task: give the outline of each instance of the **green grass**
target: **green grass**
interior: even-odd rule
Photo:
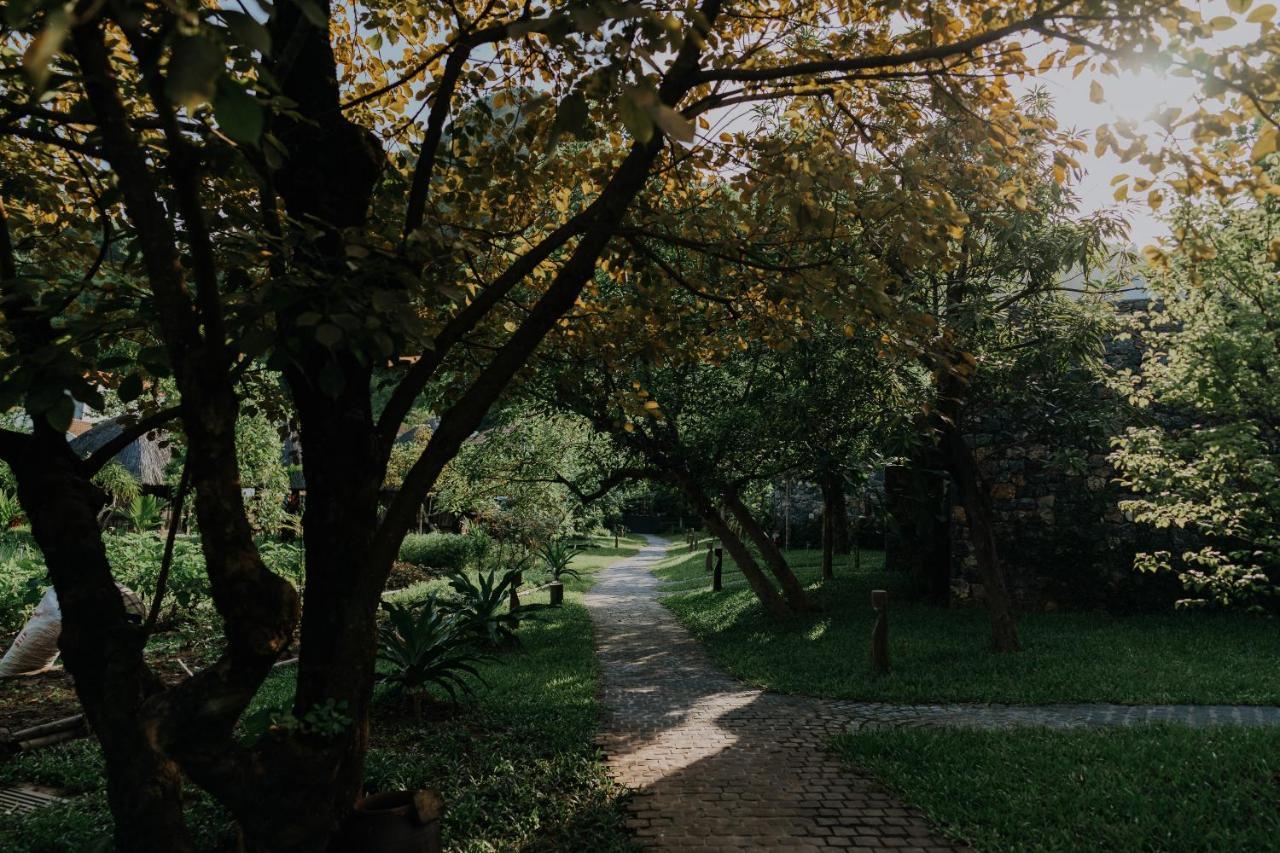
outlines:
[[[376,709],[365,783],[370,791],[428,787],[440,789],[446,804],[444,827],[446,846],[454,851],[555,850],[629,851],[620,802],[623,791],[609,782],[593,743],[598,724],[597,692],[598,672],[590,620],[581,599],[598,569],[637,550],[643,539],[627,539],[618,550],[602,538],[574,561],[583,578],[566,580],[565,605],[521,626],[521,647],[503,652],[480,667],[484,680],[454,714],[440,718],[413,719],[403,713]],[[0,766],[0,784],[23,782],[57,786],[78,794],[66,804],[19,816],[0,816],[0,852],[5,853],[109,849],[110,818],[102,787],[100,752],[91,740],[27,754]],[[188,818],[208,850],[220,849],[232,837],[226,816],[205,796],[196,795],[189,808]],[[291,698],[294,675],[284,668],[263,684],[254,707],[277,706]],[[525,598],[531,602],[546,602],[546,591]],[[542,581],[528,577],[530,586]]]
[[[1274,620],[1186,611],[1126,616],[1097,613],[1024,613],[1018,618],[1024,652],[999,656],[988,652],[988,621],[982,608],[948,610],[906,601],[904,577],[883,572],[883,554],[864,551],[862,572],[838,564],[834,582],[821,583],[818,552],[794,551],[787,556],[821,609],[818,614],[778,622],[766,616],[732,563],[726,559],[725,591],[711,594],[702,553],[691,555],[681,546],[657,570],[666,581],[663,602],[704,643],[721,666],[752,684],[780,691],[832,697],[906,702],[951,701],[1034,703],[1076,701],[1280,704],[1280,633]],[[893,673],[880,679],[870,675],[868,660],[873,614],[869,599],[872,588],[890,589],[890,644]]]
[[[1109,851],[1274,850],[1280,837],[1280,729],[1193,729],[1148,725],[1140,728],[1064,732],[1035,729],[996,732],[909,730],[861,733],[837,738],[836,748],[843,759],[878,776],[895,793],[919,808],[948,833],[986,853],[1005,851]]]

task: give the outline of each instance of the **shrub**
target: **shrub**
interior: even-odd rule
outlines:
[[[140,532],[152,530],[160,526],[162,518],[162,504],[158,498],[149,494],[139,494],[132,499],[124,511],[125,516],[134,530]]]
[[[565,540],[554,540],[540,547],[539,554],[546,568],[551,574],[554,581],[560,581],[564,577],[579,578],[581,573],[569,568],[571,561],[582,549],[579,545]]]
[[[474,638],[464,627],[456,614],[448,612],[440,606],[433,595],[421,602],[411,603],[385,601],[381,604],[388,617],[379,627],[380,646],[377,659],[390,667],[379,674],[379,681],[387,685],[392,695],[408,695],[417,705],[428,686],[434,685],[442,689],[453,699],[457,699],[457,692],[470,693],[472,689],[463,676],[480,677],[474,665],[481,659],[475,652]]]
[[[466,567],[473,558],[474,543],[469,537],[457,534],[433,532],[425,534],[409,534],[402,543],[399,554],[400,560],[420,566],[455,571],[459,571]]]
[[[518,585],[519,571],[509,571],[498,577],[496,571],[491,570],[486,573],[478,573],[474,579],[466,573],[456,572],[450,575],[450,586],[457,595],[456,599],[445,602],[444,607],[458,618],[462,628],[483,643],[494,646],[517,642],[515,632],[521,619],[529,618],[544,606],[524,604],[512,609],[507,606],[511,589]]]
[[[0,628],[7,632],[18,630],[26,619],[31,609],[40,599],[47,585],[46,568],[40,553],[28,537],[9,534],[0,539]]]

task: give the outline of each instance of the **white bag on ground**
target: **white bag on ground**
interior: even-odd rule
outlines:
[[[50,586],[29,619],[0,661],[0,678],[38,674],[51,669],[59,653],[58,642],[61,630],[61,610],[55,590]],[[140,618],[145,612],[140,597],[131,590],[116,583],[128,613]]]

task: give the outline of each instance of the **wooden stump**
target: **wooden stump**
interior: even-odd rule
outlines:
[[[562,582],[556,581],[549,584],[550,598],[550,604],[554,606],[562,605],[564,596],[564,586]]]

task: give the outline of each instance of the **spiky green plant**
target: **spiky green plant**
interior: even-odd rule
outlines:
[[[446,611],[432,595],[422,602],[410,603],[387,601],[381,603],[387,617],[379,628],[379,660],[388,666],[377,676],[393,695],[407,695],[417,704],[430,686],[437,686],[456,701],[458,693],[469,694],[472,689],[465,676],[481,680],[475,664],[484,658],[476,653],[474,639],[456,615]]]

